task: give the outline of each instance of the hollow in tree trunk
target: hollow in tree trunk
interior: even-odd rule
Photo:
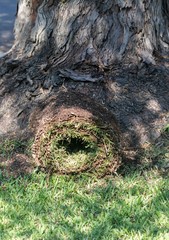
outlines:
[[[168,62],[169,44],[169,2],[165,0],[128,0],[124,1],[118,0],[91,1],[85,0],[19,0],[14,31],[15,35],[15,42],[13,48],[1,61],[1,109],[1,135],[12,133],[20,134],[28,132],[32,114],[40,106],[50,105],[50,99],[60,91],[65,92],[73,91],[83,94],[79,101],[85,101],[84,96],[103,105],[117,117],[125,144],[133,146],[158,137],[160,129],[168,120],[168,86],[169,66]]]

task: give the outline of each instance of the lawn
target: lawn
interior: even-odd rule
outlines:
[[[54,175],[50,176],[36,169],[31,173],[20,176],[11,176],[7,170],[6,175],[3,170],[0,173],[0,240],[103,240],[169,240],[169,179],[167,173],[169,158],[168,139],[167,142],[160,142],[142,154],[142,161],[138,164],[129,164],[121,168],[116,175],[110,175],[100,179],[93,174],[65,175]],[[7,141],[0,148],[0,155],[8,157],[19,149],[23,151],[25,145],[14,141],[11,142]]]
[[[169,179],[159,175],[158,171],[150,170],[141,175],[138,170],[124,177],[121,176],[109,177],[102,179],[96,179],[93,177],[85,175],[75,176],[53,176],[48,178],[44,173],[33,173],[28,176],[16,178],[6,178],[1,175],[0,179],[1,183],[0,192],[0,240],[11,240],[28,239],[37,240],[68,239],[72,240],[91,239],[103,239],[108,240],[119,239],[154,239],[169,240]]]

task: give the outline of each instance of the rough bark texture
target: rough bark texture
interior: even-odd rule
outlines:
[[[141,60],[147,63],[155,63],[153,52],[167,53],[169,49],[169,33],[168,22],[169,18],[168,14],[169,8],[169,4],[167,0],[124,0],[107,0],[101,1],[95,0],[91,1],[85,0],[68,0],[64,1],[58,0],[53,1],[43,0],[20,0],[18,7],[17,20],[15,25],[16,47],[20,52],[26,56],[32,56],[38,53],[45,54],[46,58],[52,54],[54,57],[54,63],[56,66],[65,65],[72,65],[86,62],[103,67],[107,67],[118,61],[127,60],[127,62],[136,63]],[[49,55],[46,54],[46,48],[49,49]]]
[[[169,4],[167,0],[107,0],[103,1],[73,0],[20,0],[18,4],[17,18],[15,24],[15,43],[10,53],[0,60],[1,108],[0,106],[1,124],[0,133],[2,137],[6,134],[14,133],[23,135],[29,131],[30,114],[35,111],[37,106],[44,104],[50,104],[49,99],[60,91],[65,92],[74,91],[82,94],[78,101],[85,101],[84,95],[92,101],[100,103],[116,116],[120,126],[122,137],[126,146],[135,146],[158,137],[163,126],[168,122],[169,116],[169,33]],[[95,104],[91,103],[94,109]]]

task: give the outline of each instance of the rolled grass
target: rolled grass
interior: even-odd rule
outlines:
[[[97,175],[98,176],[102,176],[116,172],[121,163],[119,134],[119,128],[114,116],[105,108],[97,103],[92,99],[88,98],[84,95],[73,92],[61,92],[55,97],[49,99],[41,106],[35,109],[30,118],[30,126],[31,124],[35,136],[35,140],[32,149],[34,161],[41,169],[51,173],[53,172],[61,174],[75,174],[85,172],[89,172]]]
[[[99,176],[101,176],[112,173],[116,171],[120,165],[120,156],[117,149],[116,137],[114,136],[106,129],[96,125],[94,122],[85,122],[81,120],[71,119],[71,121],[55,122],[50,123],[46,126],[43,126],[43,134],[41,130],[37,135],[33,146],[34,152],[34,158],[38,166],[39,166],[49,172],[56,172],[62,174],[75,174],[86,171],[97,174]]]

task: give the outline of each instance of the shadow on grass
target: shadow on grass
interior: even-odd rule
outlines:
[[[168,177],[169,171],[169,131],[164,129],[159,137],[152,144],[148,144],[145,148],[139,148],[134,151],[131,151],[132,153],[129,151],[123,153],[122,157],[123,159],[123,163],[119,170],[118,169],[118,173],[125,177],[125,176],[130,175],[134,173],[139,171],[141,175],[144,175],[144,172],[153,170],[154,171],[158,171],[159,176],[164,177]]]
[[[6,179],[1,176],[0,198],[1,214],[0,235],[1,239],[16,239],[20,238],[33,239],[47,239],[45,240],[55,239],[120,239],[128,237],[138,237],[158,239],[161,234],[167,234],[167,224],[169,216],[168,212],[169,192],[167,179],[150,177],[148,180],[143,176],[137,174],[125,177],[111,177],[107,179],[98,180],[84,175],[78,176],[55,176],[48,178],[43,174],[33,174],[22,178],[12,179]]]

